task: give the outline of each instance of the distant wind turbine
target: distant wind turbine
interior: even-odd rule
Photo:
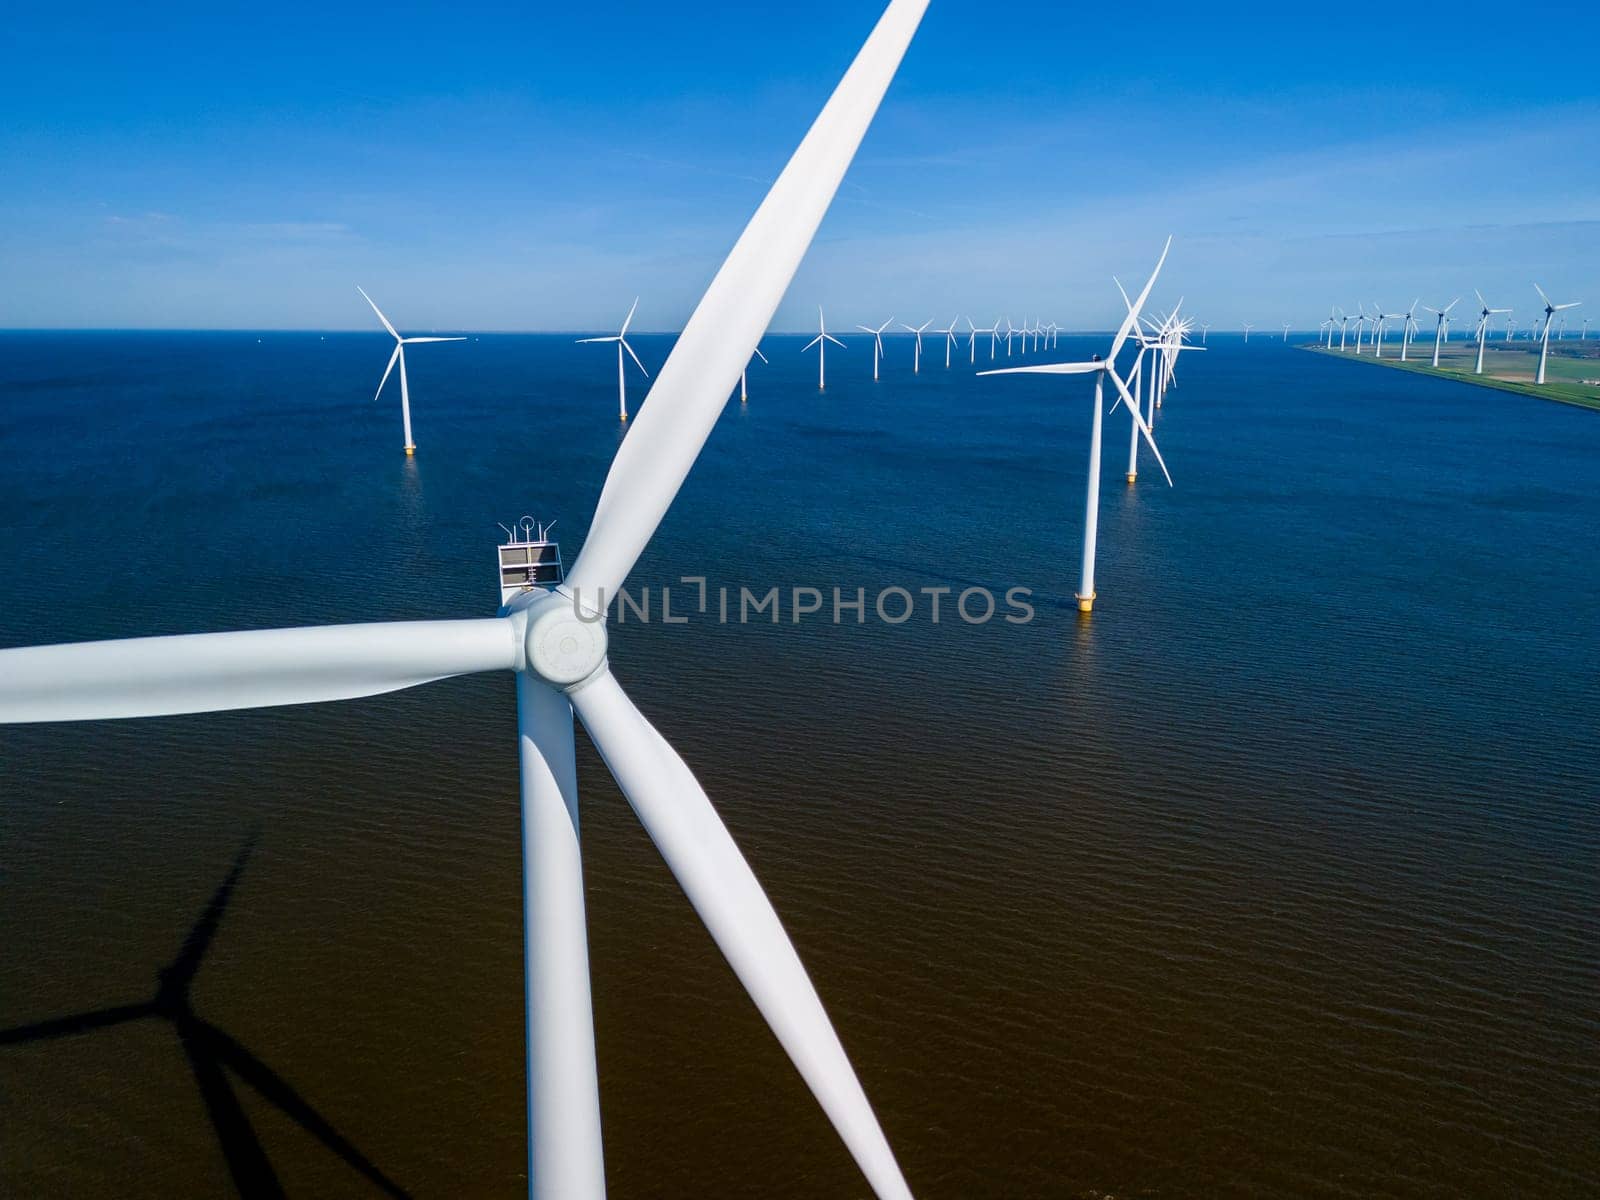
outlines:
[[[1252,323],[1247,322],[1243,324],[1244,338],[1244,343],[1248,345],[1249,335],[1253,327]]]
[[[1459,297],[1454,299],[1442,309],[1436,309],[1429,306],[1421,306],[1428,311],[1435,312],[1437,317],[1435,342],[1432,359],[1432,366],[1437,368],[1439,364],[1440,348],[1442,343],[1447,315],[1459,301]]]
[[[819,349],[819,391],[825,390],[825,352],[826,344],[830,342],[841,348],[846,348],[843,342],[827,333],[822,308],[819,304],[819,336],[802,348],[802,354],[815,346]]]
[[[918,328],[902,322],[902,327],[915,335],[914,364],[914,374],[920,374],[920,357],[922,346],[922,335],[931,324],[931,319]]]
[[[1535,287],[1544,303],[1545,321],[1541,336],[1540,358],[1535,382],[1542,386],[1546,381],[1546,367],[1549,336],[1552,319],[1555,313],[1578,306],[1582,301],[1562,304],[1553,304],[1536,283]]]
[[[880,363],[883,353],[882,334],[893,321],[892,317],[875,329],[858,324],[857,329],[872,335],[874,339],[873,378],[876,382],[880,376]]]
[[[1090,362],[1060,363],[997,369],[979,374],[1046,374],[1061,375],[1092,374],[1096,376],[1089,456],[1082,568],[1077,596],[1079,612],[1090,613],[1096,596],[1094,576],[1097,536],[1099,489],[1102,448],[1103,399],[1105,379],[1110,378],[1119,395],[1119,402],[1127,408],[1165,473],[1166,469],[1149,428],[1126,384],[1116,370],[1116,358],[1138,324],[1139,314],[1155,282],[1171,244],[1170,237],[1152,275],[1122,323],[1104,360],[1097,356]]]
[[[933,331],[944,336],[946,347],[946,369],[950,368],[952,347],[957,343],[957,336],[954,327],[959,318],[953,317],[950,325],[943,329]]]
[[[409,392],[404,350],[406,345],[437,342],[464,341],[465,337],[402,337],[366,293],[358,286],[358,291],[369,304],[387,331],[395,338],[396,345],[373,400],[379,398],[395,365],[399,363],[405,455],[414,455],[416,447],[413,440],[409,404]]]
[[[1477,332],[1477,348],[1475,374],[1483,374],[1485,347],[1489,322],[1491,315],[1509,313],[1511,309],[1499,309],[1491,308],[1480,292],[1475,289],[1475,294],[1480,302],[1481,310],[1479,316]]]
[[[1288,333],[1290,331],[1291,325],[1288,321],[1283,324],[1283,340],[1286,344]]]
[[[746,379],[748,366],[748,362],[745,368],[741,370],[740,381],[740,399],[742,404],[747,402],[747,383]],[[765,364],[769,363],[757,345],[754,349],[754,356],[758,358]]]
[[[578,344],[602,343],[617,343],[617,365],[619,392],[619,419],[624,422],[628,420],[626,400],[624,349],[633,360],[644,375],[649,378],[649,373],[625,338],[626,333],[639,302],[637,297],[625,318],[618,335],[612,336],[580,339]]]

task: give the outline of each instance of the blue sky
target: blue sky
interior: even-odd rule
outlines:
[[[353,285],[361,282],[403,328],[492,330],[609,328],[639,294],[639,328],[676,329],[876,18],[877,3],[357,5],[28,7],[0,35],[0,327],[366,328],[373,323]],[[1579,24],[1547,15],[1548,35],[1505,5],[1361,10],[1243,5],[1227,13],[1161,2],[1136,6],[1036,5],[999,20],[988,6],[936,0],[774,327],[808,327],[820,301],[834,322],[1035,316],[1079,328],[1107,327],[1120,313],[1109,275],[1146,271],[1167,232],[1177,235],[1162,294],[1218,326],[1315,324],[1330,305],[1434,303],[1477,287],[1525,320],[1534,310],[1531,282],[1600,310],[1600,71],[1552,72]]]

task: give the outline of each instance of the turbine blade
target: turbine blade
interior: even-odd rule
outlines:
[[[608,670],[571,692],[572,703],[617,783],[711,935],[824,1110],[880,1200],[910,1200],[911,1195],[870,1106],[812,984],[766,894],[690,769],[627,697]]]
[[[114,719],[311,703],[376,695],[458,675],[515,668],[521,657],[517,627],[509,618],[377,623],[173,636],[53,645],[0,650],[0,723]]]
[[[566,582],[571,594],[614,596],[680,488],[799,265],[893,77],[926,9],[927,0],[891,0],[867,41],[735,245],[685,327],[641,409],[634,428],[619,447],[591,523],[590,533]]]
[[[387,331],[399,341],[401,336],[362,288],[358,284],[358,291],[369,304]]]
[[[402,352],[403,342],[398,340],[374,397],[374,402],[380,397],[390,375]]]
[[[619,337],[618,341],[627,352],[645,376],[649,377],[649,373],[629,344],[624,339]]]
[[[760,358],[763,363],[769,363],[769,361],[759,348],[757,346],[754,351],[756,357]]]
[[[1028,373],[1035,374],[1057,374],[1064,375],[1093,373],[1104,369],[1106,363],[1096,362],[1045,364],[986,370],[977,373],[980,377],[984,376]]]
[[[802,348],[802,352],[807,351],[824,340],[824,335],[820,335],[813,339]]]
[[[1170,249],[1172,239],[1169,235],[1160,257],[1137,301],[1130,309],[1114,339],[1107,361],[1113,364],[1126,341],[1151,290]]]
[[[624,321],[621,329],[619,333],[619,339],[625,336],[640,300],[636,297]]]
[[[405,344],[448,342],[463,341],[468,340],[464,337],[438,337],[428,336],[426,337],[413,337],[402,339]]]
[[[849,348],[841,340],[828,333],[827,335],[823,335],[827,341],[832,343],[841,348]]]

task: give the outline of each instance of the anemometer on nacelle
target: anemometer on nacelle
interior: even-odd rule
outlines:
[[[553,588],[563,582],[564,574],[558,544],[547,536],[555,522],[546,525],[524,515],[511,527],[499,524],[507,538],[498,548],[501,600],[503,606],[519,595],[534,588]]]

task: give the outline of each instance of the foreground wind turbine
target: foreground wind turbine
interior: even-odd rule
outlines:
[[[1152,274],[1122,323],[1104,360],[1097,356],[1090,362],[1059,363],[991,370],[979,375],[1016,374],[1052,374],[1067,375],[1092,373],[1096,376],[1089,457],[1083,556],[1079,590],[1076,595],[1080,612],[1090,613],[1096,597],[1094,579],[1102,437],[1104,381],[1109,376],[1119,393],[1119,402],[1127,408],[1171,485],[1171,480],[1149,428],[1125,382],[1117,373],[1115,364],[1118,355],[1137,325],[1140,310],[1148,297],[1171,245],[1170,236]]]
[[[580,339],[578,344],[604,343],[616,342],[617,346],[617,362],[619,393],[619,419],[624,422],[628,419],[626,400],[624,349],[633,360],[644,375],[648,378],[649,374],[630,345],[625,340],[626,333],[639,301],[637,297],[625,319],[618,335],[612,336]]]
[[[819,304],[819,336],[802,348],[802,353],[808,351],[814,346],[818,348],[819,354],[819,391],[825,390],[825,352],[826,344],[830,342],[841,348],[846,348],[844,343],[826,331],[822,307]]]
[[[379,398],[397,362],[400,368],[400,381],[405,455],[414,455],[416,448],[413,439],[410,415],[408,383],[404,351],[405,345],[440,342],[465,341],[465,337],[402,337],[366,293],[358,286],[358,291],[372,308],[387,331],[395,338],[396,344],[373,400]]]
[[[1421,306],[1427,310],[1435,313],[1437,318],[1436,327],[1436,334],[1431,366],[1437,368],[1439,364],[1440,350],[1443,338],[1447,315],[1459,301],[1459,296],[1441,309],[1436,309],[1429,306]]]
[[[745,368],[740,369],[740,399],[742,404],[747,402],[747,363]],[[760,359],[765,364],[769,363],[758,346],[753,348],[755,357]]]
[[[943,329],[934,330],[945,338],[946,352],[946,369],[950,368],[952,348],[958,343],[958,336],[954,328],[959,317],[953,317],[950,325]]]
[[[880,376],[880,363],[883,353],[882,334],[893,322],[893,318],[891,318],[875,329],[861,325],[856,326],[859,330],[871,334],[874,339],[873,377],[876,382]]]
[[[1482,374],[1483,370],[1487,330],[1492,315],[1510,313],[1511,309],[1499,309],[1491,308],[1480,292],[1475,289],[1475,294],[1480,302],[1480,311],[1477,332],[1477,348],[1475,374]]]
[[[914,374],[920,374],[920,355],[922,347],[922,335],[931,324],[931,319],[918,328],[902,322],[902,327],[915,335],[914,366]]]
[[[1546,367],[1550,327],[1555,313],[1578,306],[1581,302],[1571,302],[1563,304],[1553,304],[1536,283],[1535,288],[1544,302],[1545,321],[1541,334],[1540,356],[1535,383],[1543,386],[1546,380]]]
[[[892,0],[843,79],[740,237],[684,328],[627,437],[618,448],[580,554],[568,578],[554,590],[533,586],[512,595],[496,617],[265,630],[0,650],[0,722],[101,720],[309,703],[369,696],[469,673],[509,670],[516,678],[521,757],[526,949],[530,1194],[540,1200],[599,1200],[605,1189],[586,943],[572,720],[576,715],[686,895],[822,1107],[880,1200],[909,1200],[910,1192],[810,980],[767,897],[690,769],[624,693],[608,665],[605,612],[675,498],[801,261],[923,15],[927,0]]]

